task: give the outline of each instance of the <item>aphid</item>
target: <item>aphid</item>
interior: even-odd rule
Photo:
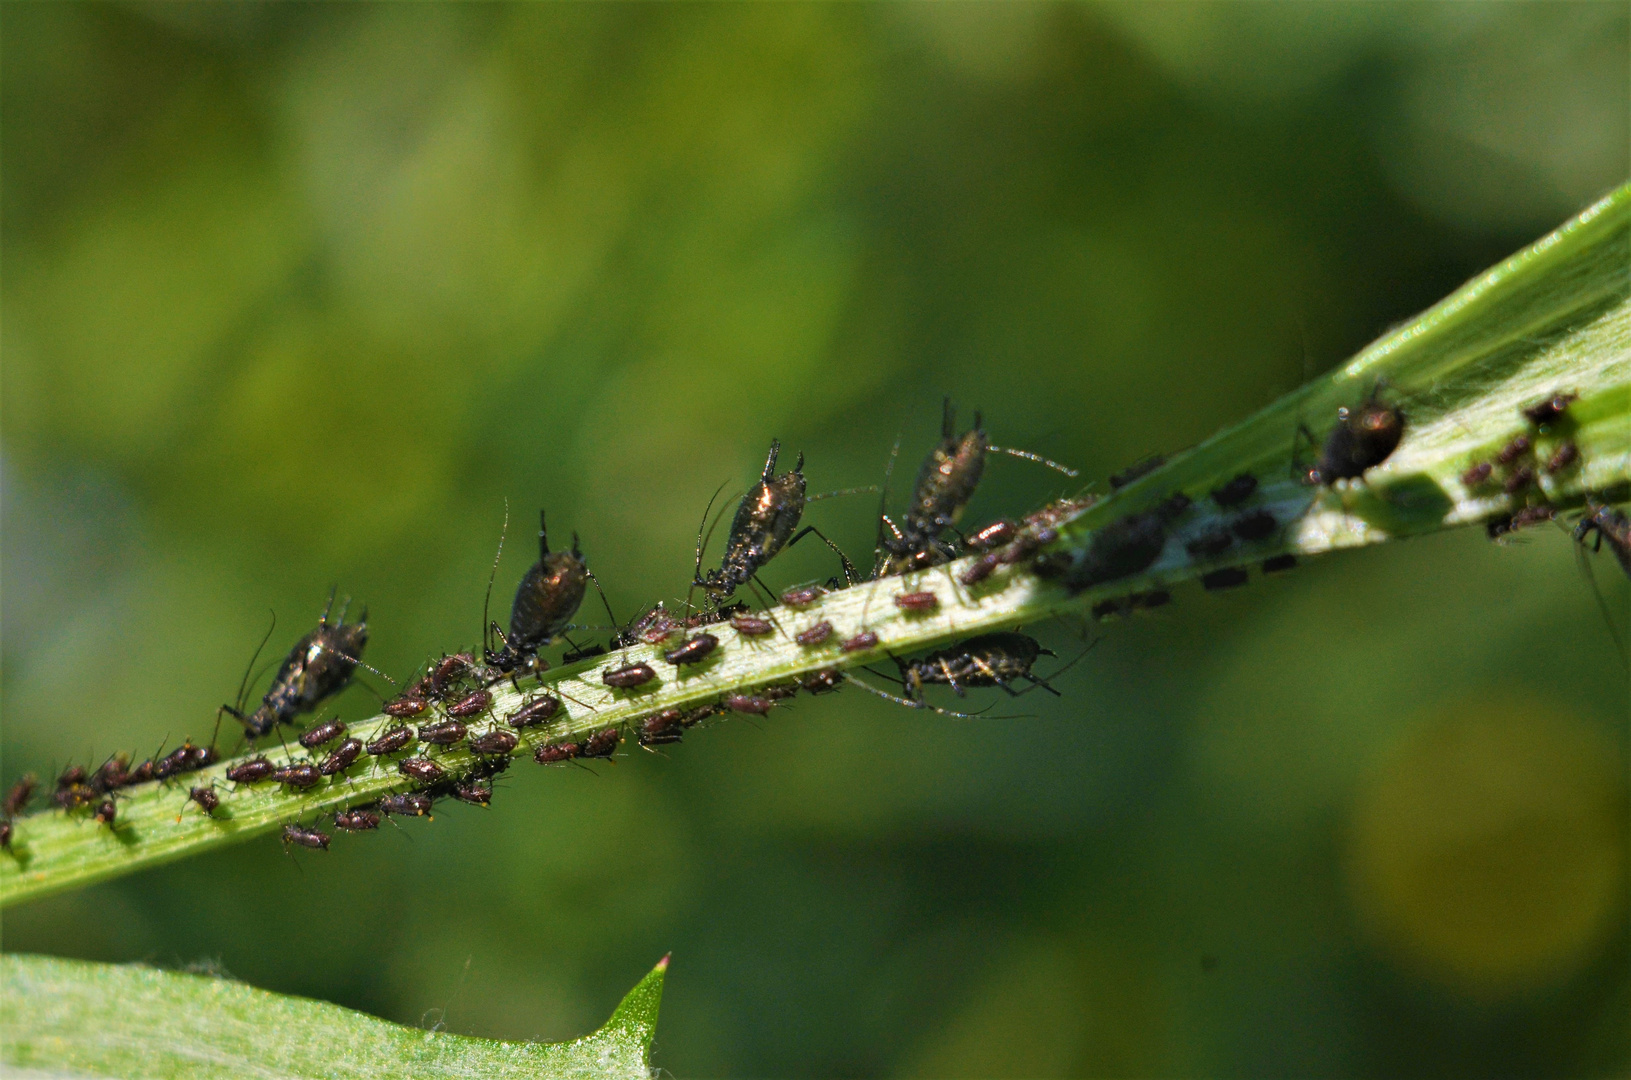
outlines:
[[[225,772],[226,779],[235,783],[258,783],[272,778],[277,768],[271,761],[264,757],[257,757],[227,768]]]
[[[1579,448],[1573,441],[1566,441],[1559,445],[1552,456],[1545,465],[1545,471],[1549,474],[1554,474],[1560,472],[1574,464],[1579,458]]]
[[[1112,598],[1095,603],[1091,609],[1091,616],[1096,619],[1103,620],[1116,616],[1126,614],[1129,608],[1123,598]]]
[[[298,740],[300,744],[307,749],[314,749],[343,735],[346,730],[346,725],[339,720],[335,719],[320,724],[302,733]]]
[[[1527,436],[1519,435],[1514,438],[1496,454],[1496,460],[1502,465],[1509,465],[1519,458],[1530,451],[1532,443]]]
[[[1513,519],[1511,514],[1501,514],[1486,520],[1486,534],[1489,540],[1498,541],[1513,528]]]
[[[189,794],[189,800],[197,804],[207,814],[212,814],[219,806],[220,798],[213,786],[191,787]]]
[[[215,762],[218,758],[218,754],[213,747],[195,745],[185,741],[177,749],[154,764],[153,776],[158,779],[165,779],[178,774],[203,768]]]
[[[271,778],[295,790],[303,790],[311,787],[318,783],[322,776],[317,767],[308,762],[288,764],[274,770]]]
[[[612,649],[625,648],[642,641],[653,645],[660,644],[682,628],[682,623],[670,614],[662,602],[658,602],[655,606],[641,616],[636,621],[613,637],[611,644]]]
[[[445,656],[437,663],[430,676],[429,689],[431,696],[439,700],[447,695],[453,686],[474,672],[475,660],[470,653],[457,653]]]
[[[573,664],[582,660],[604,655],[608,652],[608,647],[596,643],[592,643],[584,646],[572,648],[563,652],[561,659],[563,664]]]
[[[1235,476],[1218,488],[1212,490],[1210,496],[1215,504],[1225,508],[1237,505],[1249,498],[1258,488],[1258,480],[1253,474],[1243,473]]]
[[[111,827],[113,826],[117,815],[117,807],[114,799],[106,797],[97,807],[93,815],[95,820],[101,824]]]
[[[1152,455],[1128,467],[1121,472],[1111,476],[1108,481],[1110,487],[1114,490],[1118,490],[1165,464],[1165,458],[1160,455]]]
[[[1546,521],[1552,520],[1556,514],[1555,508],[1549,505],[1524,506],[1510,516],[1509,529],[1514,530],[1531,526]]]
[[[829,668],[815,671],[807,674],[800,679],[800,688],[814,695],[835,691],[842,687],[845,676],[837,669]]]
[[[59,786],[53,793],[52,800],[57,806],[65,810],[75,809],[89,805],[98,798],[99,794],[85,784],[74,783],[66,786]]]
[[[967,687],[998,686],[1013,696],[1017,694],[1011,684],[1021,678],[1056,694],[1046,681],[1032,675],[1032,666],[1041,655],[1054,656],[1033,638],[1015,632],[1000,632],[975,637],[917,660],[897,660],[907,698],[916,704],[922,704],[922,689],[927,683],[948,685],[961,697]]]
[[[424,784],[433,784],[443,779],[446,774],[444,769],[436,762],[423,758],[405,758],[398,762],[399,773],[411,780]]]
[[[349,832],[357,832],[377,829],[381,821],[380,813],[366,809],[336,810],[333,821],[336,828]]]
[[[87,771],[80,765],[70,765],[60,774],[56,782],[56,788],[61,789],[83,785],[87,782]]]
[[[731,694],[724,699],[723,703],[725,707],[731,711],[753,715],[765,716],[774,706],[774,702],[765,696],[740,694]]]
[[[796,683],[765,686],[761,691],[762,695],[772,701],[785,700],[796,696],[800,688]]]
[[[1535,425],[1544,425],[1554,422],[1564,414],[1568,407],[1579,395],[1574,392],[1563,392],[1559,391],[1542,401],[1530,406],[1524,407],[1520,410],[1523,416]]]
[[[489,709],[493,699],[491,693],[485,690],[475,690],[453,703],[446,705],[445,710],[449,717],[466,718],[480,715]],[[420,738],[424,738],[422,727]]]
[[[1281,572],[1294,568],[1297,564],[1297,559],[1295,555],[1290,553],[1279,554],[1262,561],[1261,568],[1262,573],[1272,573]]]
[[[644,747],[682,742],[685,714],[679,709],[668,709],[644,719],[641,724],[638,740],[639,745]]]
[[[611,759],[619,743],[619,731],[615,728],[608,728],[592,735],[583,742],[579,755],[583,758],[600,758]]]
[[[512,606],[509,635],[505,636],[495,623],[488,623],[489,635],[496,634],[502,645],[502,649],[483,648],[487,663],[502,672],[543,669],[536,654],[567,630],[585,595],[587,583],[593,576],[583,559],[576,533],[570,551],[551,553],[548,546],[545,513],[540,509],[539,560],[522,576]]]
[[[787,589],[782,593],[780,598],[785,605],[796,607],[802,607],[810,604],[820,597],[826,594],[827,590],[819,585],[811,584]]]
[[[771,633],[774,629],[774,624],[768,619],[756,615],[741,613],[732,616],[730,620],[733,629],[739,634],[750,637],[762,636]]]
[[[1533,484],[1536,478],[1534,470],[1528,466],[1521,466],[1513,471],[1503,482],[1503,490],[1508,494],[1514,494]]]
[[[559,699],[546,694],[525,701],[519,709],[505,718],[506,722],[512,727],[519,730],[545,723],[559,710],[561,703]]]
[[[1611,506],[1588,499],[1588,511],[1572,532],[1575,541],[1584,545],[1587,539],[1595,534],[1593,552],[1598,551],[1606,541],[1627,576],[1631,578],[1631,520],[1623,513]]]
[[[451,746],[466,738],[467,726],[458,719],[448,719],[421,725],[418,730],[418,737],[421,741],[438,746]]]
[[[325,776],[331,776],[339,773],[350,767],[360,756],[364,748],[360,740],[349,737],[325,757],[318,767],[319,772]]]
[[[346,689],[368,640],[366,608],[356,623],[345,624],[343,607],[338,621],[331,625],[328,620],[333,601],[332,594],[329,606],[320,618],[318,628],[299,640],[283,661],[256,712],[247,715],[237,706],[222,706],[220,710],[240,720],[250,741],[266,736],[280,724],[291,723],[301,714],[314,711],[321,702]]]
[[[317,829],[310,829],[287,823],[281,832],[286,849],[290,843],[310,849],[328,850],[331,840],[329,835]]]
[[[1336,426],[1328,433],[1321,448],[1317,463],[1303,474],[1305,482],[1312,485],[1328,485],[1338,480],[1361,478],[1367,470],[1383,463],[1393,452],[1401,440],[1406,422],[1404,411],[1381,401],[1379,383],[1367,401],[1356,410],[1343,407],[1338,409]],[[1301,431],[1311,442],[1315,441],[1305,426]]]
[[[466,779],[454,784],[451,793],[455,799],[472,805],[489,806],[493,792],[492,784]]]
[[[561,764],[572,760],[578,757],[581,751],[580,745],[576,743],[562,743],[558,744],[538,746],[534,754],[534,759],[537,763],[545,765]]]
[[[665,651],[664,656],[665,661],[676,666],[699,663],[710,655],[718,645],[718,638],[711,634],[701,633],[692,637],[673,650]]]
[[[88,785],[97,791],[104,792],[113,791],[128,784],[129,768],[129,756],[119,751],[111,756],[88,778]]]
[[[969,536],[964,543],[971,551],[984,552],[1011,542],[1020,530],[1016,522],[1006,519],[999,519]]]
[[[603,670],[602,677],[603,681],[609,688],[627,689],[637,687],[651,681],[657,677],[655,670],[648,664],[642,662],[626,665],[621,668]]]
[[[379,803],[381,812],[387,815],[408,816],[430,816],[434,801],[428,794],[421,792],[407,792],[385,796]]]
[[[37,778],[32,774],[25,774],[8,790],[0,804],[0,812],[7,818],[18,816],[26,809],[34,794],[38,784]]]
[[[1185,543],[1186,551],[1194,558],[1211,558],[1221,554],[1233,545],[1234,539],[1230,531],[1222,527],[1214,527]]]
[[[847,653],[861,651],[874,648],[879,644],[879,636],[875,631],[865,630],[842,642],[840,646],[841,650]]]
[[[144,761],[129,771],[125,779],[125,786],[136,784],[145,783],[153,779],[153,770],[154,764],[150,758]]]
[[[471,751],[479,755],[505,755],[514,751],[518,744],[518,737],[512,732],[501,730],[496,730],[470,738],[468,745]]]
[[[942,437],[921,466],[910,501],[897,527],[881,512],[878,535],[879,561],[875,578],[929,566],[953,556],[955,551],[939,539],[944,531],[958,521],[980,482],[989,444],[977,411],[971,429],[960,436],[956,433],[955,410],[949,397],[943,400]]]
[[[1179,493],[1151,510],[1125,515],[1096,532],[1086,549],[1075,558],[1064,575],[1066,585],[1076,591],[1139,573],[1155,563],[1166,545],[1168,523],[1189,506],[1189,500]]]
[[[957,578],[960,583],[966,586],[972,586],[986,580],[1002,562],[1001,558],[1002,548],[984,554],[959,573]]]
[[[933,591],[918,591],[895,595],[893,599],[894,604],[903,611],[911,613],[925,613],[937,610],[939,606],[938,596]]]
[[[1242,515],[1234,520],[1230,525],[1234,532],[1242,541],[1253,542],[1268,538],[1277,530],[1278,524],[1272,512],[1265,509],[1258,509]]]
[[[795,635],[795,641],[802,646],[812,646],[822,643],[833,634],[833,627],[830,621],[822,620]]]
[[[1494,466],[1489,462],[1482,462],[1469,467],[1460,477],[1461,484],[1470,489],[1481,486],[1489,480],[1493,472]]]
[[[1200,579],[1203,588],[1209,591],[1217,591],[1236,587],[1246,584],[1249,578],[1248,572],[1244,568],[1238,567],[1225,567],[1205,574]]]
[[[1009,565],[1017,564],[1027,558],[1042,546],[1043,539],[1038,531],[1021,532],[1009,545],[988,554],[998,563]]]
[[[408,696],[403,696],[386,703],[382,708],[386,714],[396,718],[412,718],[423,714],[429,707],[430,703],[428,699],[422,697]]]
[[[416,737],[412,728],[399,724],[383,732],[375,739],[367,744],[365,748],[370,755],[380,756],[398,751],[413,743]]]

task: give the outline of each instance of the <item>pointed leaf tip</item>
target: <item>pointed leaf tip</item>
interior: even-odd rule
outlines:
[[[657,964],[655,968],[656,971],[666,973],[670,963],[672,954],[671,952],[664,955]]]

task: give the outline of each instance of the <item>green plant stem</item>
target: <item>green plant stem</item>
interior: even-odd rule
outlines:
[[[824,668],[844,668],[909,654],[982,631],[1032,624],[1109,599],[1181,583],[1226,566],[1251,565],[1278,554],[1304,556],[1478,523],[1541,502],[1566,512],[1594,493],[1623,499],[1631,476],[1631,190],[1629,185],[1371,345],[1347,363],[1068,519],[1054,548],[1078,555],[1106,525],[1182,490],[1195,504],[1173,528],[1161,556],[1144,571],[1075,593],[1020,566],[1005,567],[972,589],[957,580],[969,560],[837,591],[802,609],[772,608],[777,634],[744,638],[725,625],[708,628],[721,642],[707,663],[679,669],[664,662],[661,648],[641,646],[544,674],[541,686],[566,702],[553,725],[524,734],[516,759],[526,767],[536,745],[574,740],[611,727],[625,730],[662,709],[695,707]],[[298,794],[267,784],[234,788],[223,780],[227,762],[171,785],[157,783],[129,789],[119,804],[120,825],[110,830],[78,814],[40,813],[18,821],[12,854],[0,859],[0,905],[60,891],[265,833],[407,787],[392,762],[366,758],[346,773]],[[1328,432],[1339,407],[1359,405],[1379,384],[1409,417],[1404,439],[1389,459],[1360,482],[1310,489],[1293,476],[1299,426]],[[1196,560],[1184,542],[1227,525],[1234,516],[1207,499],[1207,492],[1239,473],[1254,474],[1261,482],[1251,507],[1270,510],[1280,525],[1267,540],[1236,544],[1218,560]],[[1552,475],[1539,468],[1537,486],[1508,495],[1498,481],[1469,491],[1459,476],[1525,432],[1534,439],[1537,467],[1569,440],[1580,450],[1578,464]],[[1527,426],[1518,409],[1561,389],[1579,395],[1562,422],[1543,432]],[[661,676],[635,691],[611,691],[600,679],[601,670],[644,660]],[[186,802],[187,786],[214,782],[222,796],[221,809],[211,818]],[[895,594],[934,590],[939,609],[915,615],[896,608]],[[835,631],[819,646],[800,646],[793,635],[824,619]],[[865,629],[880,636],[876,648],[844,654],[838,644]],[[499,686],[493,714],[502,718],[528,695]],[[432,754],[453,775],[472,764],[468,750]],[[378,716],[351,728],[364,741],[395,721]],[[266,754],[277,763],[299,756],[280,748]],[[1309,462],[1318,448],[1304,444],[1299,453]]]

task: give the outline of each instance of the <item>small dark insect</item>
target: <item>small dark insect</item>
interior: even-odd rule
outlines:
[[[1226,567],[1201,576],[1202,587],[1208,591],[1222,590],[1241,586],[1247,583],[1249,579],[1248,572],[1242,567]]]
[[[781,599],[784,604],[795,607],[807,606],[826,593],[826,589],[819,585],[812,584],[790,588],[781,594]]]
[[[802,689],[814,695],[835,691],[841,688],[845,677],[839,670],[830,668],[815,671],[803,676],[799,682]]]
[[[700,529],[698,534],[697,565],[693,586],[703,588],[716,602],[730,596],[782,550],[795,544],[812,531],[826,541],[826,537],[813,527],[807,527],[795,535],[805,504],[806,481],[801,471],[804,459],[801,453],[791,471],[776,476],[775,469],[780,447],[773,439],[760,480],[743,497],[731,524],[720,569],[701,573],[701,559],[704,542]],[[853,569],[844,558],[846,576],[853,577]]]
[[[225,778],[235,783],[256,783],[271,779],[276,771],[276,766],[264,757],[257,757],[227,768]]]
[[[1233,544],[1233,537],[1227,529],[1220,527],[1211,529],[1185,544],[1186,551],[1194,558],[1211,558],[1223,553]]]
[[[1551,520],[1555,517],[1556,511],[1554,507],[1547,505],[1525,506],[1510,516],[1509,530],[1515,530]]]
[[[1623,513],[1611,506],[1588,500],[1588,511],[1573,531],[1573,539],[1584,546],[1588,537],[1595,534],[1594,553],[1606,542],[1627,575],[1631,578],[1631,520]]]
[[[1294,554],[1287,553],[1267,558],[1261,565],[1261,572],[1266,573],[1282,572],[1293,568],[1297,565],[1297,559]]]
[[[213,786],[192,787],[189,792],[189,799],[201,807],[206,814],[212,814],[219,807],[220,799]]]
[[[468,653],[458,653],[442,657],[430,674],[430,695],[438,699],[445,696],[452,687],[474,671],[474,657]]]
[[[465,739],[467,732],[466,724],[456,719],[449,719],[421,725],[418,730],[418,737],[421,741],[438,746],[451,746]]]
[[[423,784],[433,784],[445,778],[445,770],[436,762],[423,758],[406,758],[398,762],[399,773],[408,778]]]
[[[977,411],[971,429],[959,436],[956,432],[956,411],[948,396],[943,402],[942,438],[921,465],[910,501],[897,527],[881,512],[877,539],[878,557],[874,578],[931,566],[956,554],[941,538],[942,533],[958,521],[980,482],[989,443]]]
[[[879,643],[879,635],[875,632],[869,630],[861,632],[842,642],[840,646],[841,650],[847,653],[861,651],[876,647]]]
[[[506,722],[512,727],[519,730],[547,722],[559,710],[561,703],[559,699],[548,695],[542,695],[525,701],[519,709],[506,717]]]
[[[1042,546],[1042,539],[1038,531],[1026,531],[1021,533],[1008,545],[990,553],[988,557],[993,557],[999,564],[1013,565],[1023,561]]]
[[[641,641],[653,645],[662,643],[682,628],[682,624],[669,613],[662,602],[658,602],[655,606],[614,637],[611,643],[614,649],[624,648]]]
[[[1113,490],[1117,490],[1162,466],[1165,462],[1164,456],[1152,455],[1128,467],[1121,472],[1111,476],[1108,481],[1109,485]]]
[[[563,664],[573,664],[583,660],[607,654],[608,650],[606,646],[596,643],[591,643],[580,647],[571,648],[563,652],[561,659]],[[542,665],[543,661],[538,661],[538,665]]]
[[[968,537],[965,542],[967,547],[972,551],[983,552],[1006,544],[1013,540],[1020,527],[1015,521],[1001,519],[986,526]]]
[[[52,803],[65,810],[77,809],[89,805],[100,795],[87,785],[80,783],[74,783],[66,786],[59,786],[52,795]]]
[[[1021,678],[1056,694],[1052,687],[1031,673],[1033,664],[1042,655],[1055,656],[1027,635],[1011,632],[1000,632],[975,637],[917,660],[897,660],[907,699],[915,705],[921,706],[923,687],[927,684],[948,685],[961,697],[967,687],[998,686],[1013,696],[1017,693],[1010,684]]]
[[[1234,520],[1231,524],[1232,529],[1242,541],[1251,542],[1266,539],[1276,531],[1278,524],[1273,514],[1266,509],[1258,509],[1242,515]]]
[[[1126,606],[1121,598],[1112,598],[1095,603],[1091,609],[1092,618],[1103,620],[1126,613]]]
[[[796,683],[770,685],[762,688],[761,694],[772,701],[786,700],[796,696],[801,687]]]
[[[1560,472],[1574,464],[1579,458],[1578,446],[1573,441],[1565,441],[1557,447],[1553,455],[1546,463],[1545,470],[1548,474],[1554,474]]]
[[[736,632],[742,635],[752,637],[761,636],[771,633],[775,626],[770,620],[756,615],[741,613],[731,617],[731,625]]]
[[[668,709],[649,717],[645,718],[641,725],[638,739],[639,745],[645,747],[682,742],[685,714],[679,709]]]
[[[116,819],[117,809],[115,801],[111,798],[105,798],[97,807],[94,813],[94,819],[101,824],[112,827]]]
[[[1258,486],[1258,480],[1253,474],[1243,473],[1237,475],[1218,488],[1211,491],[1210,496],[1218,507],[1232,507],[1244,501],[1254,493]]]
[[[299,744],[308,749],[314,749],[343,735],[346,730],[346,725],[337,719],[325,722],[314,727],[303,733],[299,738]]]
[[[754,715],[765,716],[774,706],[774,702],[767,697],[755,695],[733,694],[725,698],[723,704],[731,711]]]
[[[1486,521],[1486,536],[1493,541],[1499,540],[1513,529],[1513,519],[1511,514],[1503,514],[1491,518]]]
[[[1502,465],[1509,465],[1522,456],[1530,451],[1532,443],[1527,436],[1519,435],[1513,439],[1496,454],[1496,460]]]
[[[190,770],[195,770],[203,768],[215,763],[219,758],[219,754],[213,746],[192,746],[187,759],[187,765]]]
[[[211,747],[195,745],[185,741],[180,747],[154,764],[153,774],[155,778],[164,779],[178,774],[203,768],[215,762],[218,758],[217,752]]]
[[[620,668],[604,670],[602,674],[603,681],[609,688],[627,689],[637,687],[649,682],[657,677],[655,670],[647,663],[634,663]]]
[[[273,779],[293,789],[302,790],[309,788],[318,783],[322,776],[317,767],[308,762],[288,764],[275,770],[272,775]]]
[[[0,800],[0,811],[6,818],[18,816],[25,810],[32,798],[38,783],[37,778],[32,774],[24,774],[6,793],[3,800]]]
[[[1555,421],[1563,415],[1569,406],[1579,395],[1574,392],[1564,392],[1558,391],[1543,401],[1520,409],[1522,415],[1535,425],[1544,425]]]
[[[1460,480],[1463,486],[1470,489],[1480,486],[1488,481],[1492,475],[1494,466],[1489,462],[1481,462],[1470,467],[1461,475]]]
[[[415,741],[414,730],[406,725],[397,725],[383,732],[375,739],[366,745],[367,753],[376,756],[380,756],[401,750]]]
[[[490,783],[473,780],[464,780],[454,784],[451,793],[454,798],[464,803],[486,807],[490,805],[494,787]]]
[[[830,621],[822,620],[795,635],[795,641],[802,646],[812,646],[822,643],[833,634],[833,627]]]
[[[328,850],[331,839],[329,835],[319,830],[305,828],[291,824],[283,826],[282,835],[285,847],[292,844],[311,849],[317,849]]]
[[[1367,470],[1383,463],[1393,452],[1401,440],[1406,421],[1403,411],[1382,401],[1379,383],[1367,401],[1356,410],[1343,407],[1338,410],[1336,426],[1326,435],[1316,465],[1305,471],[1304,481],[1312,485],[1328,485],[1338,480],[1362,478]],[[1302,433],[1312,442],[1316,441],[1304,426]]]
[[[711,634],[703,633],[693,636],[675,649],[664,652],[664,661],[677,666],[697,663],[707,658],[718,645],[718,638]]]
[[[551,553],[548,546],[545,513],[540,509],[539,559],[522,577],[513,600],[508,637],[493,623],[488,624],[490,634],[496,634],[502,646],[499,650],[484,648],[485,661],[500,671],[541,670],[537,652],[567,630],[585,595],[587,583],[593,576],[583,558],[576,533],[571,551]]]
[[[410,816],[429,816],[433,806],[433,799],[428,794],[421,792],[408,792],[389,795],[381,799],[379,805],[382,812],[387,815]]]
[[[357,832],[377,829],[382,821],[380,813],[365,809],[337,810],[333,818],[335,827],[346,832]]]
[[[958,581],[965,586],[972,586],[986,580],[1002,562],[1001,558],[1002,548],[984,554],[958,574]]]
[[[258,709],[247,716],[242,710],[242,688],[238,706],[222,706],[221,711],[240,720],[250,741],[266,736],[280,724],[292,723],[297,716],[315,710],[321,702],[345,689],[368,641],[366,608],[356,623],[346,624],[344,607],[337,622],[329,624],[333,600],[332,594],[328,605],[320,619],[317,629],[299,640],[284,659]]]
[[[615,728],[608,728],[592,735],[583,742],[579,756],[583,758],[598,758],[611,759],[619,743],[619,731]]]
[[[403,696],[389,702],[383,706],[383,710],[386,714],[396,718],[408,718],[420,716],[429,708],[429,700],[422,697]]]
[[[573,760],[580,755],[581,747],[576,743],[562,743],[550,745],[539,746],[535,752],[534,759],[537,763],[545,765],[560,764]]]
[[[126,786],[148,782],[154,778],[153,771],[154,765],[153,760],[149,759],[142,762],[131,770],[127,775],[124,782]]]
[[[923,613],[935,611],[939,606],[939,598],[933,591],[918,591],[901,594],[897,594],[893,599],[894,604],[903,611],[914,613]]]
[[[331,776],[341,772],[350,767],[361,754],[364,748],[360,740],[349,737],[324,758],[318,767],[319,772],[325,776]]]
[[[468,746],[477,755],[493,755],[508,754],[514,751],[518,744],[518,737],[512,732],[501,730],[496,730],[470,738]]]
[[[14,831],[12,823],[10,819],[0,819],[0,846],[10,850],[12,844]]]
[[[104,792],[113,791],[128,784],[129,768],[129,755],[119,752],[112,755],[89,776],[88,785],[97,791]]]
[[[1535,470],[1527,466],[1521,466],[1513,471],[1503,482],[1503,490],[1508,494],[1514,494],[1533,484],[1536,478]]]
[[[466,718],[478,716],[490,708],[492,701],[492,694],[485,690],[475,690],[445,707],[448,716],[458,718]],[[420,738],[424,738],[422,727]]]
[[[59,789],[84,785],[87,780],[87,772],[82,766],[70,765],[58,777],[56,784]]]
[[[1086,549],[1076,557],[1064,575],[1066,586],[1076,591],[1139,573],[1155,563],[1166,546],[1168,524],[1188,507],[1188,500],[1179,494],[1150,510],[1126,515],[1097,531]]]

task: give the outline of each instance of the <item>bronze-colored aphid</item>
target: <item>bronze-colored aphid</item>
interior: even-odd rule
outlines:
[[[841,556],[847,578],[854,579],[853,568],[840,550],[813,525],[796,532],[806,503],[806,481],[802,471],[804,457],[800,453],[792,470],[778,475],[774,472],[780,448],[779,441],[773,440],[759,481],[742,497],[730,527],[720,568],[701,573],[701,560],[705,539],[699,529],[696,570],[692,587],[702,587],[717,604],[752,579],[757,572],[783,550],[790,547],[813,532]]]
[[[314,749],[342,736],[347,728],[343,722],[335,719],[317,725],[301,734],[298,741],[300,745],[308,749]]]
[[[512,607],[509,632],[506,636],[495,623],[488,623],[488,631],[499,638],[503,648],[495,651],[489,647],[484,650],[485,661],[498,671],[511,673],[538,670],[548,667],[537,657],[538,651],[565,633],[580,606],[592,575],[582,556],[578,536],[574,532],[572,550],[552,553],[549,549],[545,513],[540,509],[539,559],[523,576],[517,588]]]
[[[348,685],[368,640],[366,608],[356,622],[347,625],[343,606],[338,621],[331,624],[329,620],[333,599],[331,594],[329,605],[320,618],[318,627],[297,642],[280,666],[258,709],[247,716],[242,710],[242,697],[237,705],[223,705],[220,710],[239,720],[244,726],[247,737],[252,741],[265,736],[280,724],[292,723],[299,715],[313,711],[325,700],[341,692]]]
[[[1600,550],[1604,542],[1608,545],[1627,576],[1631,578],[1631,520],[1623,513],[1612,506],[1587,499],[1588,511],[1573,531],[1574,540],[1583,545],[1594,536],[1594,551]]]

